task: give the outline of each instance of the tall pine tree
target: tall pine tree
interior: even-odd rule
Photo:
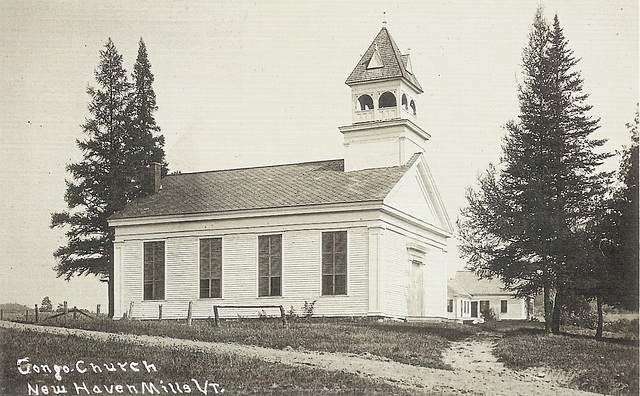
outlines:
[[[54,269],[59,277],[65,276],[66,281],[75,276],[92,274],[109,283],[109,313],[113,316],[113,248],[114,230],[108,226],[107,218],[132,200],[149,191],[141,187],[147,171],[144,166],[153,161],[164,161],[163,137],[148,137],[151,133],[159,131],[152,116],[155,106],[155,96],[151,87],[152,78],[147,61],[141,68],[140,79],[134,74],[135,81],[142,80],[145,88],[138,92],[128,80],[121,57],[110,38],[100,53],[100,63],[95,72],[97,88],[89,87],[87,92],[92,99],[88,107],[90,115],[82,126],[86,139],[76,141],[83,155],[82,161],[66,166],[72,178],[66,181],[67,187],[65,199],[69,210],[52,214],[51,227],[69,227],[66,232],[67,244],[53,252],[58,263]],[[151,105],[137,105],[137,102],[151,103]],[[152,99],[145,97],[150,91]],[[137,120],[146,117],[144,123]],[[146,61],[146,48],[143,52]]]
[[[520,115],[518,121],[510,121],[506,127],[500,171],[493,170],[480,180],[480,192],[468,191],[469,206],[463,209],[458,223],[462,238],[461,252],[468,260],[469,266],[482,276],[498,276],[519,295],[542,291],[544,295],[546,329],[558,332],[563,299],[572,281],[571,275],[582,265],[583,255],[582,245],[589,220],[594,215],[593,208],[606,186],[606,174],[597,173],[596,169],[608,155],[595,153],[594,149],[604,144],[604,140],[594,140],[589,137],[598,127],[598,122],[586,113],[592,108],[584,102],[589,96],[582,92],[582,81],[579,72],[573,70],[577,63],[556,17],[552,28],[545,20],[540,7],[536,14],[528,45],[523,52],[523,81],[519,88]],[[476,235],[484,235],[481,241]]]
[[[154,114],[157,109],[156,96],[153,87],[154,77],[151,71],[151,65],[149,61],[146,46],[142,38],[140,38],[137,57],[132,75],[133,81],[133,91],[131,103],[131,116],[132,114],[130,133],[131,142],[132,169],[130,169],[131,177],[134,182],[133,198],[141,196],[153,191],[150,187],[153,181],[148,178],[151,173],[147,171],[152,163],[158,163],[162,165],[163,174],[167,173],[167,164],[165,160],[164,145],[164,137],[160,133],[160,128],[156,123]]]

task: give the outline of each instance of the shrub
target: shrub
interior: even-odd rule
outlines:
[[[495,311],[491,308],[489,307],[485,307],[481,309],[480,314],[481,312],[481,316],[485,321],[486,322],[495,321],[496,319]]]
[[[564,324],[590,329],[596,329],[598,320],[597,314],[589,310],[585,310],[580,312],[570,313],[563,318],[562,323]]]
[[[639,319],[633,319],[632,320],[626,319],[618,319],[618,320],[611,322],[603,324],[603,330],[610,332],[617,333],[633,334],[638,335],[639,329]]]
[[[303,307],[302,308],[304,317],[308,318],[312,316],[314,312],[314,304],[315,304],[317,300],[315,300],[310,303],[306,301],[305,302]]]

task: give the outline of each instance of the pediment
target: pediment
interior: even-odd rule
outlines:
[[[390,207],[423,222],[438,228],[448,233],[452,233],[453,229],[445,208],[437,188],[423,156],[422,155],[384,199],[384,204]]]

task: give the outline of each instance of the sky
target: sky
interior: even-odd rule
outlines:
[[[98,303],[106,310],[108,289],[93,276],[75,278],[68,282],[55,277],[53,251],[65,243],[64,230],[50,228],[50,213],[66,209],[64,200],[66,165],[82,159],[75,141],[83,138],[80,126],[89,115],[87,86],[95,86],[94,72],[99,62],[99,52],[111,37],[130,74],[140,38],[144,38],[155,79],[154,87],[159,108],[155,116],[166,140],[165,150],[170,170],[186,172],[343,158],[342,136],[337,127],[351,124],[350,89],[343,83],[381,28],[385,25],[403,53],[411,53],[413,70],[425,91],[418,99],[418,124],[432,136],[427,145],[426,158],[452,222],[466,202],[463,193],[491,163],[499,162],[505,123],[518,117],[517,87],[521,79],[521,57],[537,6],[541,3],[548,21],[557,13],[569,45],[577,57],[592,116],[601,120],[596,137],[609,139],[604,149],[615,152],[631,141],[625,124],[632,121],[638,100],[638,1],[548,1],[528,0],[496,1],[268,1],[54,1],[2,0],[0,8],[0,302],[17,302],[32,306],[48,295],[55,305],[63,301],[93,310]],[[451,240],[448,261],[450,273],[465,266]],[[612,170],[617,167],[618,156],[605,165]]]

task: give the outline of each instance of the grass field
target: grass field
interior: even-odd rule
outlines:
[[[290,347],[296,349],[361,354],[366,353],[417,366],[448,369],[441,357],[444,350],[449,347],[449,342],[482,335],[486,332],[501,335],[494,354],[510,368],[523,369],[530,367],[544,367],[564,370],[572,375],[572,388],[611,394],[638,394],[638,339],[637,322],[620,321],[606,326],[621,332],[602,341],[596,341],[593,337],[575,334],[551,335],[544,334],[544,324],[536,322],[512,321],[494,322],[473,326],[468,326],[446,323],[424,323],[418,324],[389,321],[380,322],[366,319],[342,319],[312,318],[293,321],[284,330],[278,319],[255,319],[223,321],[221,327],[215,327],[211,321],[204,320],[194,321],[193,326],[187,326],[184,321],[146,321],[68,320],[65,326],[114,333],[165,336],[203,341],[240,343],[279,349]],[[50,324],[61,326],[63,322]]]
[[[594,392],[618,395],[638,395],[638,358],[638,341],[627,339],[609,339],[598,341],[591,337],[570,334],[552,335],[545,334],[543,330],[529,329],[507,331],[503,338],[499,340],[494,352],[499,359],[508,367],[516,369],[524,369],[530,367],[544,367],[563,370],[574,375],[570,386],[578,389]]]
[[[256,319],[223,321],[220,327],[215,327],[211,321],[195,321],[191,327],[180,321],[92,321],[86,320],[68,321],[67,326],[71,327],[117,333],[121,332],[131,334],[160,335],[204,341],[223,342],[233,342],[279,349],[290,348],[329,352],[342,352],[358,354],[367,353],[391,359],[398,362],[425,367],[446,369],[450,368],[442,362],[442,351],[448,347],[449,341],[458,340],[474,334],[476,330],[468,326],[460,326],[456,324],[434,323],[428,325],[399,322],[379,322],[371,320],[357,319],[353,320],[312,318],[291,322],[285,330],[276,319]]]
[[[133,394],[154,387],[162,394],[173,394],[174,388],[186,393],[187,387],[193,394],[204,394],[200,389],[207,389],[208,394],[224,393],[222,389],[228,394],[340,395],[389,394],[406,395],[411,394],[404,389],[381,381],[368,379],[350,374],[303,367],[297,367],[268,363],[258,359],[174,348],[170,349],[139,346],[120,342],[101,342],[72,336],[66,337],[33,332],[0,329],[2,367],[0,386],[0,395],[28,394],[36,388],[40,394],[53,394],[63,386],[68,394],[86,394],[84,387],[92,394],[96,394],[95,385],[103,394],[114,393]],[[17,361],[28,357],[31,367],[24,363],[18,368]],[[101,372],[94,372],[91,363],[103,367]],[[148,371],[143,361],[153,365]],[[111,372],[104,368],[105,364],[116,371]],[[42,365],[48,366],[52,373],[46,372]],[[132,371],[132,362],[139,371]],[[69,373],[65,373],[64,366],[69,367]],[[63,368],[57,371],[55,365]],[[60,380],[55,377],[58,371]]]

